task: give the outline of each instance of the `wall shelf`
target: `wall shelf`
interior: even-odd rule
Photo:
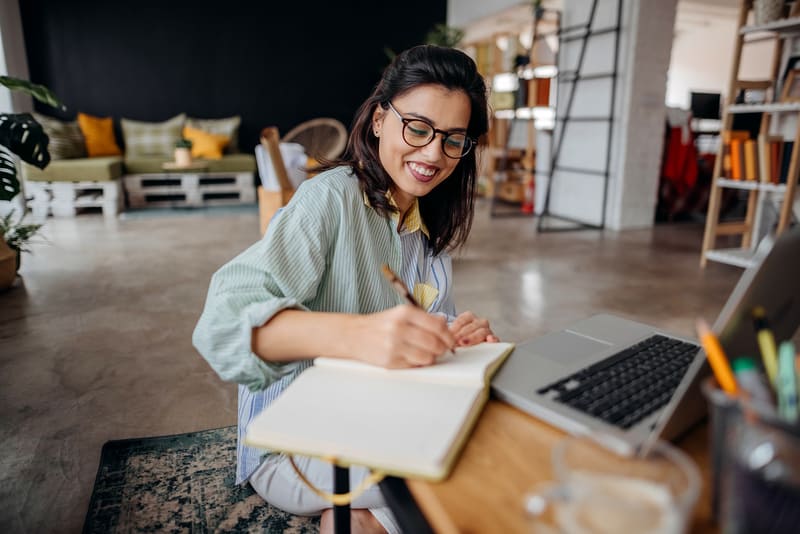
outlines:
[[[786,184],[778,184],[741,180],[735,180],[727,178],[718,178],[716,182],[717,186],[721,187],[744,190],[777,193],[783,194],[786,190]]]
[[[727,111],[734,114],[767,112],[768,113],[793,112],[800,111],[800,102],[776,102],[778,103],[754,104],[739,104],[728,106]]]
[[[709,250],[705,252],[705,258],[709,260],[736,266],[743,268],[748,268],[754,264],[754,251],[750,249],[732,248],[724,249]]]
[[[800,129],[796,124],[792,142],[780,135],[781,147],[792,145],[791,152],[780,155],[776,163],[771,162],[773,145],[769,134],[773,117],[780,113],[800,113],[800,102],[778,102],[759,104],[735,104],[737,91],[749,88],[772,92],[781,84],[782,60],[792,38],[800,37],[800,17],[781,19],[765,24],[748,26],[747,21],[753,8],[753,0],[741,0],[729,88],[721,129],[722,140],[715,161],[700,262],[704,268],[709,260],[746,268],[752,264],[752,257],[758,243],[769,230],[764,228],[761,220],[768,201],[777,199],[780,204],[775,235],[779,235],[790,225],[797,181],[800,174]],[[774,45],[770,80],[739,81],[739,72],[742,59],[743,46],[758,40],[745,37],[772,31]],[[743,220],[720,222],[724,189],[741,190],[747,195],[747,207]],[[734,116],[745,113],[761,113],[760,125],[754,139],[748,131],[744,137],[734,137]],[[717,236],[741,235],[740,248],[715,249]],[[727,172],[738,173],[751,180],[731,180]],[[779,170],[777,177],[772,173],[773,165]]]
[[[764,32],[777,33],[796,33],[800,32],[800,17],[792,17],[790,18],[781,19],[760,25],[751,25],[743,26],[739,29],[739,33],[742,35]]]

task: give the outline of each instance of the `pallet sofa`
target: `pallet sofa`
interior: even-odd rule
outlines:
[[[254,174],[257,168],[254,155],[235,152],[223,153],[219,159],[197,159],[191,169],[165,169],[164,164],[172,161],[172,139],[156,156],[131,154],[93,157],[61,157],[59,133],[53,129],[72,124],[37,115],[37,120],[44,125],[58,158],[52,160],[44,170],[23,163],[22,176],[25,181],[27,194],[32,197],[30,204],[35,217],[43,218],[50,214],[57,217],[72,217],[85,208],[101,208],[105,216],[116,216],[126,205],[133,208],[154,207],[190,207],[225,204],[255,203]],[[181,118],[182,125],[185,117],[179,116],[168,122]],[[137,123],[162,125],[167,123]],[[133,137],[127,136],[126,141],[133,141]]]

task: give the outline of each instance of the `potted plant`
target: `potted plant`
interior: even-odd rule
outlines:
[[[8,248],[12,250],[15,254],[15,272],[19,270],[21,262],[21,252],[32,252],[28,246],[32,241],[32,238],[36,235],[41,228],[43,224],[27,223],[23,222],[24,215],[14,222],[14,216],[15,212],[13,210],[0,219],[0,235]]]
[[[191,166],[192,162],[191,147],[192,149],[192,141],[185,138],[181,138],[175,142],[175,149],[174,153],[175,165],[179,167],[187,167]]]
[[[16,157],[43,170],[49,164],[50,158],[48,147],[49,139],[39,123],[29,114],[0,113],[0,201],[11,201],[20,191]],[[13,282],[19,265],[19,252],[27,250],[25,246],[42,225],[24,225],[20,220],[12,224],[13,212],[3,219],[3,230],[0,230],[0,289],[8,288]],[[38,100],[51,106],[64,109],[62,105],[51,91],[44,86],[8,76],[0,76],[0,84],[11,90],[26,92]],[[13,244],[5,242],[9,234],[14,240]]]

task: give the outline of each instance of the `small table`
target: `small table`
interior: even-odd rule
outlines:
[[[525,511],[524,496],[536,483],[553,479],[550,450],[566,433],[493,398],[487,404],[450,477],[438,483],[390,477],[381,482],[381,490],[404,531],[419,533],[496,532],[530,532],[534,521]],[[711,515],[710,474],[707,446],[708,427],[701,424],[676,443],[699,465],[703,482],[699,499],[690,524],[690,532],[713,533],[718,532]]]
[[[194,162],[188,165],[179,165],[175,162],[166,162],[161,164],[162,170],[171,171],[179,171],[177,172],[190,171],[202,172],[208,170],[209,166],[207,162]]]

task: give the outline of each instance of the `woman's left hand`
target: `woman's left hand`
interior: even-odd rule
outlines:
[[[483,342],[499,342],[499,338],[491,331],[488,320],[475,316],[472,312],[468,311],[459,315],[451,324],[449,328],[456,339],[457,346],[463,347],[477,344]]]

